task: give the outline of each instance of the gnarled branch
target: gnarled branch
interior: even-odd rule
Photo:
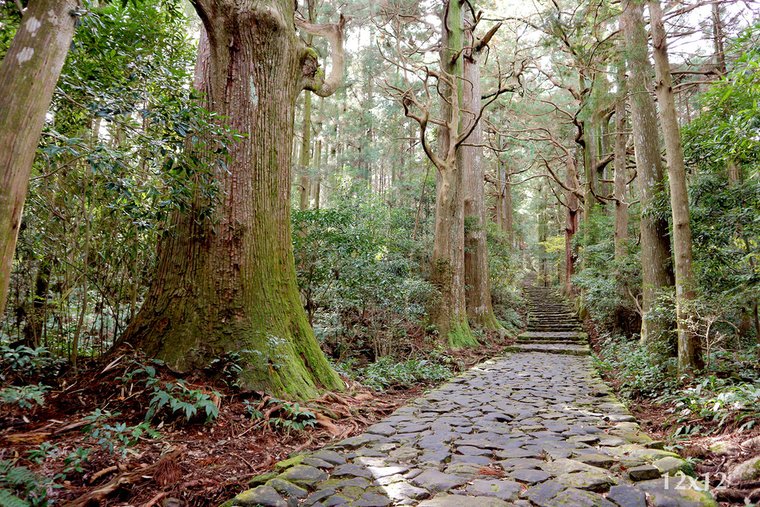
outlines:
[[[302,81],[302,89],[309,90],[322,97],[331,96],[342,83],[345,66],[345,53],[343,45],[343,32],[347,19],[341,14],[338,24],[313,24],[301,19],[296,18],[296,24],[299,28],[312,35],[326,38],[330,44],[332,65],[329,76],[325,77],[324,72],[319,69],[316,51],[312,48],[306,48],[303,53],[302,64],[304,71]]]

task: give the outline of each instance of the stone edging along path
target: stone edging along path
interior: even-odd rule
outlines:
[[[615,506],[624,507],[709,506],[718,505],[698,481],[687,478],[688,463],[647,436],[595,372],[589,356],[533,350],[529,345],[522,351],[519,347],[504,357],[489,360],[400,409],[365,432],[322,449],[277,463],[275,471],[253,478],[251,488],[225,503],[223,507],[267,507],[352,505],[368,507],[394,505],[499,507],[504,506]],[[533,316],[540,301],[553,296],[547,290],[530,293]],[[561,348],[564,343],[549,343]]]

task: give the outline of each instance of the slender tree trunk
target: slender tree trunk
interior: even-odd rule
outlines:
[[[462,98],[462,128],[466,132],[477,122],[465,143],[459,150],[458,157],[464,181],[465,259],[465,278],[467,313],[470,323],[475,324],[487,330],[498,330],[502,329],[493,312],[489,280],[489,276],[484,179],[484,170],[482,162],[482,126],[479,120],[481,105],[481,93],[479,60],[480,52],[477,48],[477,42],[471,29],[467,29],[468,49],[464,57],[464,78]]]
[[[567,206],[566,211],[565,238],[565,257],[564,292],[569,296],[572,292],[572,277],[574,273],[574,251],[572,243],[574,237],[578,230],[579,222],[578,218],[579,204],[579,199],[577,195],[573,190],[566,191],[566,202]],[[579,187],[578,177],[576,163],[574,157],[567,157],[566,164],[566,186],[571,189],[575,189]]]
[[[725,57],[724,42],[725,37],[723,27],[723,23],[720,11],[720,4],[716,1],[712,6],[713,37],[714,47],[715,64],[716,68],[721,75],[725,75],[727,73],[727,69]]]
[[[315,164],[314,170],[315,174],[311,182],[311,199],[314,209],[319,209],[320,207],[321,174],[322,166],[322,140],[318,139],[316,144],[316,148],[314,160]]]
[[[32,166],[47,111],[74,34],[76,14],[79,3],[74,0],[30,0],[19,27],[0,67],[0,190],[0,282],[0,316],[4,312],[17,239]]]
[[[503,207],[502,207],[504,215],[503,220],[503,230],[507,237],[510,247],[514,248],[515,244],[514,233],[514,215],[511,182],[511,166],[506,162],[504,162],[504,170],[503,174],[504,178],[503,186],[501,190],[503,197]]]
[[[431,281],[439,292],[431,308],[430,317],[442,338],[452,347],[475,346],[477,342],[471,332],[468,321],[465,292],[464,217],[464,189],[461,165],[457,160],[459,150],[453,146],[461,125],[460,110],[462,95],[463,57],[462,53],[464,34],[462,7],[458,1],[447,1],[443,13],[441,64],[442,70],[453,77],[452,86],[442,85],[442,96],[449,98],[442,101],[442,111],[449,128],[439,128],[439,141],[442,163],[437,166],[436,209],[431,274]]]
[[[696,298],[692,261],[692,236],[690,226],[689,201],[683,152],[672,85],[672,78],[667,48],[667,38],[663,22],[662,10],[659,0],[649,0],[649,8],[657,83],[655,88],[657,93],[661,123],[666,148],[673,226],[673,246],[675,265],[676,306],[678,334],[678,362],[680,371],[690,371],[702,366],[699,339],[687,326],[688,305]]]
[[[312,95],[310,91],[305,91],[303,114],[302,142],[300,147],[299,168],[300,175],[299,192],[299,206],[300,210],[307,210],[310,206],[310,188],[311,182],[310,173],[311,143],[311,135]]]
[[[625,48],[629,71],[629,87],[632,115],[632,121],[641,207],[640,231],[641,235],[641,260],[643,289],[641,338],[643,343],[650,344],[655,342],[666,328],[662,322],[651,318],[651,312],[660,290],[673,284],[669,270],[670,252],[667,221],[656,217],[652,209],[659,195],[664,191],[662,162],[660,153],[657,117],[653,100],[647,87],[652,71],[648,58],[647,35],[644,28],[643,7],[639,0],[623,0],[621,22],[626,43]]]
[[[620,61],[617,78],[618,94],[615,106],[615,123],[614,172],[615,223],[615,235],[614,244],[615,260],[619,262],[623,260],[627,253],[628,225],[628,203],[626,197],[627,171],[627,135],[625,131],[626,127],[626,107],[627,89],[625,81],[625,67],[624,62]]]
[[[207,366],[211,360],[233,351],[241,354],[243,370],[240,380],[244,387],[292,398],[316,397],[320,389],[342,389],[342,383],[323,355],[309,325],[297,287],[292,246],[290,216],[291,160],[296,96],[305,88],[324,96],[333,92],[343,68],[341,25],[330,30],[318,24],[331,42],[333,70],[322,83],[313,51],[301,44],[294,29],[294,2],[286,0],[270,0],[244,4],[227,0],[200,0],[194,3],[205,26],[196,69],[196,87],[205,94],[208,109],[227,119],[230,128],[247,135],[228,146],[229,154],[226,169],[206,149],[200,155],[215,174],[219,200],[208,219],[200,214],[209,207],[199,200],[190,212],[174,214],[171,228],[160,238],[157,269],[143,308],[125,332],[123,339],[164,360],[170,367],[183,371]]]

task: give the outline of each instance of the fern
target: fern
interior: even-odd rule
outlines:
[[[23,500],[14,494],[10,491],[6,489],[0,489],[0,507],[30,507],[31,504]]]

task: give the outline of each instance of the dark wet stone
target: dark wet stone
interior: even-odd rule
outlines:
[[[323,471],[317,468],[305,465],[297,465],[297,466],[290,468],[281,474],[280,478],[301,486],[313,486],[327,478],[327,474]]]
[[[334,465],[340,465],[346,463],[346,458],[341,454],[337,452],[330,450],[324,449],[316,452],[311,455],[311,457],[319,459],[325,461]]]
[[[560,492],[566,489],[563,485],[555,481],[550,480],[529,488],[521,494],[521,497],[526,498],[539,507],[543,507],[547,505],[550,500]]]
[[[380,494],[372,492],[365,492],[358,500],[354,501],[352,505],[358,507],[384,507],[392,504],[390,499]]]
[[[559,493],[547,503],[547,507],[615,507],[615,505],[601,496],[592,492],[569,488]]]
[[[308,506],[312,506],[328,497],[334,495],[336,491],[335,488],[329,487],[325,487],[327,488],[322,488],[310,494],[304,501],[303,505]]]
[[[524,483],[529,484],[533,484],[544,481],[552,475],[548,473],[541,470],[531,469],[516,469],[510,473],[511,478]]]
[[[523,487],[516,482],[505,480],[492,480],[476,479],[466,489],[467,495],[493,497],[508,501],[513,501],[517,499]]]
[[[646,496],[644,492],[628,485],[620,485],[611,487],[609,492],[606,498],[620,507],[646,507]]]
[[[617,482],[602,472],[594,472],[582,471],[580,472],[568,473],[557,476],[557,481],[569,487],[585,490],[600,492],[606,491]]]
[[[244,507],[288,507],[288,503],[283,498],[272,486],[264,485],[242,492],[233,499],[233,505]]]
[[[640,465],[642,466],[633,467],[628,470],[628,474],[631,480],[636,481],[642,481],[654,479],[659,478],[661,474],[659,469],[657,467],[650,465]]]
[[[347,476],[356,477],[371,478],[372,474],[366,467],[355,464],[346,464],[336,467],[331,473],[331,477],[340,477]]]
[[[460,476],[445,473],[432,469],[428,469],[412,479],[412,483],[433,492],[439,492],[448,490],[462,485],[469,481],[468,479]]]
[[[275,478],[269,481],[268,481],[266,485],[272,487],[278,492],[287,497],[299,498],[304,498],[308,496],[308,491],[288,481],[279,478]]]
[[[334,464],[324,460],[310,456],[311,457],[306,457],[302,460],[302,464],[325,469],[330,469],[334,468]]]

